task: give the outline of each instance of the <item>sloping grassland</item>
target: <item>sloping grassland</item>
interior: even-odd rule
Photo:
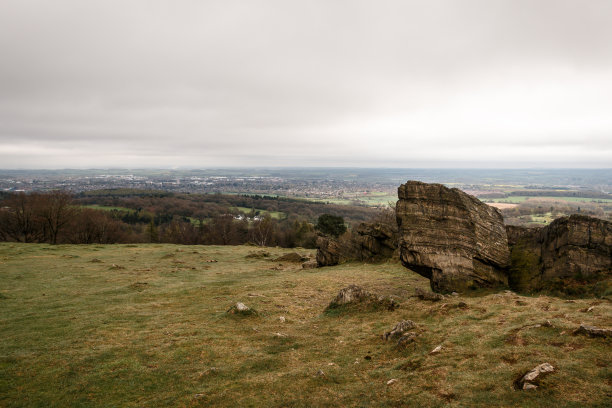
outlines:
[[[274,407],[353,406],[480,406],[563,407],[608,406],[612,398],[612,340],[571,334],[581,323],[603,327],[612,327],[612,307],[606,299],[568,300],[544,296],[526,297],[507,292],[469,297],[460,294],[435,303],[413,297],[415,288],[428,289],[429,281],[393,262],[376,265],[350,264],[327,268],[302,270],[300,264],[280,263],[269,260],[291,251],[271,248],[269,257],[246,257],[259,249],[251,247],[154,245],[60,246],[1,243],[0,252],[0,406],[64,407],[68,406],[149,407],[169,406]],[[335,313],[323,313],[326,306],[341,288],[356,283],[375,293],[394,297],[402,306],[394,311],[350,307]],[[380,336],[404,318],[416,322],[417,341],[402,351]],[[544,361],[556,368],[535,390],[520,391],[513,389],[513,380]],[[258,311],[248,316],[227,315],[226,311],[238,301]],[[443,346],[438,354],[429,354],[438,344]]]

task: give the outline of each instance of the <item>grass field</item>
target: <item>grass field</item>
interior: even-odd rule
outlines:
[[[578,203],[582,202],[595,203],[612,203],[612,199],[591,198],[579,197],[564,197],[542,196],[511,196],[504,198],[487,198],[482,200],[485,202],[510,203],[519,204],[527,200],[540,201],[562,201]]]
[[[276,219],[282,219],[286,217],[286,215],[284,212],[274,211],[269,211],[255,208],[254,210],[259,213],[263,215],[264,214],[269,214],[271,218]],[[246,207],[231,207],[247,215],[251,213],[253,209]]]
[[[605,327],[612,326],[612,307],[606,299],[566,300],[544,296],[527,297],[504,291],[471,297],[461,294],[433,304],[412,296],[415,288],[428,288],[428,281],[393,262],[376,265],[355,264],[304,270],[297,264],[281,264],[265,259],[245,258],[258,248],[225,246],[123,245],[60,246],[1,243],[0,256],[0,407],[87,407],[326,407],[395,407],[490,406],[513,407],[608,407],[612,396],[612,340],[573,336],[572,331],[582,323]],[[340,289],[355,282],[380,295],[392,296],[402,304],[398,310],[347,310],[338,314],[324,314],[324,308]],[[400,351],[393,342],[384,342],[380,336],[402,319],[411,319],[418,325],[416,343]],[[557,368],[534,391],[513,390],[514,379],[544,361]],[[225,313],[238,300],[257,310],[257,314],[245,317]],[[274,258],[291,250],[268,248]],[[550,319],[552,327],[531,327]],[[440,354],[429,354],[437,345],[443,345]]]
[[[85,205],[82,207],[98,210],[110,211],[114,210],[119,211],[132,212],[136,210],[124,207],[109,206],[105,206],[94,204],[90,204],[92,205]]]

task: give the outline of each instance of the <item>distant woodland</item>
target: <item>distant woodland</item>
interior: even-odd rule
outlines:
[[[314,248],[316,239],[315,223],[320,215],[327,214],[342,217],[349,226],[373,218],[379,210],[366,207],[329,204],[304,200],[255,195],[189,194],[154,191],[122,189],[84,192],[77,194],[61,191],[5,194],[0,202],[0,240],[20,242],[45,242],[53,244],[132,243],[156,242],[163,243],[190,244],[233,245],[249,243],[262,246],[301,247]]]

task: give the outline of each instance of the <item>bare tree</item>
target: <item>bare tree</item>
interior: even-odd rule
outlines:
[[[41,219],[37,213],[37,207],[42,195],[34,193],[32,194],[19,193],[11,196],[3,202],[3,207],[0,213],[0,236],[18,241],[27,243],[40,241],[44,237],[45,229]]]
[[[78,210],[76,207],[72,206],[72,196],[69,192],[57,190],[46,195],[40,207],[40,215],[45,222],[47,229],[48,227],[49,237],[52,244],[57,244],[58,235],[60,231],[76,214]]]

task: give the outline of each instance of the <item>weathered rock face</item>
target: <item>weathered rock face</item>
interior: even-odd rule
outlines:
[[[356,234],[356,241],[357,250],[359,254],[360,260],[376,262],[391,258],[396,250],[398,237],[397,231],[393,229],[393,227],[386,224],[377,222],[377,223],[360,223],[355,230]]]
[[[316,262],[319,267],[328,266],[333,266],[339,264],[341,261],[341,249],[337,241],[326,237],[318,237],[316,245],[317,245]]]
[[[532,229],[516,227],[508,227],[509,242],[511,246],[511,264],[509,282],[514,289],[522,291],[533,291],[543,289],[556,289],[567,292],[580,289],[580,282],[587,283],[611,278],[612,272],[612,223],[596,218],[579,215],[555,219],[551,224],[543,228]],[[570,281],[578,282],[579,288],[569,285]]]
[[[396,210],[399,233],[400,260],[404,266],[430,279],[432,290],[441,292],[464,291],[471,288],[503,286],[507,285],[507,269],[509,265],[509,255],[508,242],[502,216],[498,210],[457,189],[450,189],[440,184],[430,184],[414,181],[410,181],[399,187]]]

